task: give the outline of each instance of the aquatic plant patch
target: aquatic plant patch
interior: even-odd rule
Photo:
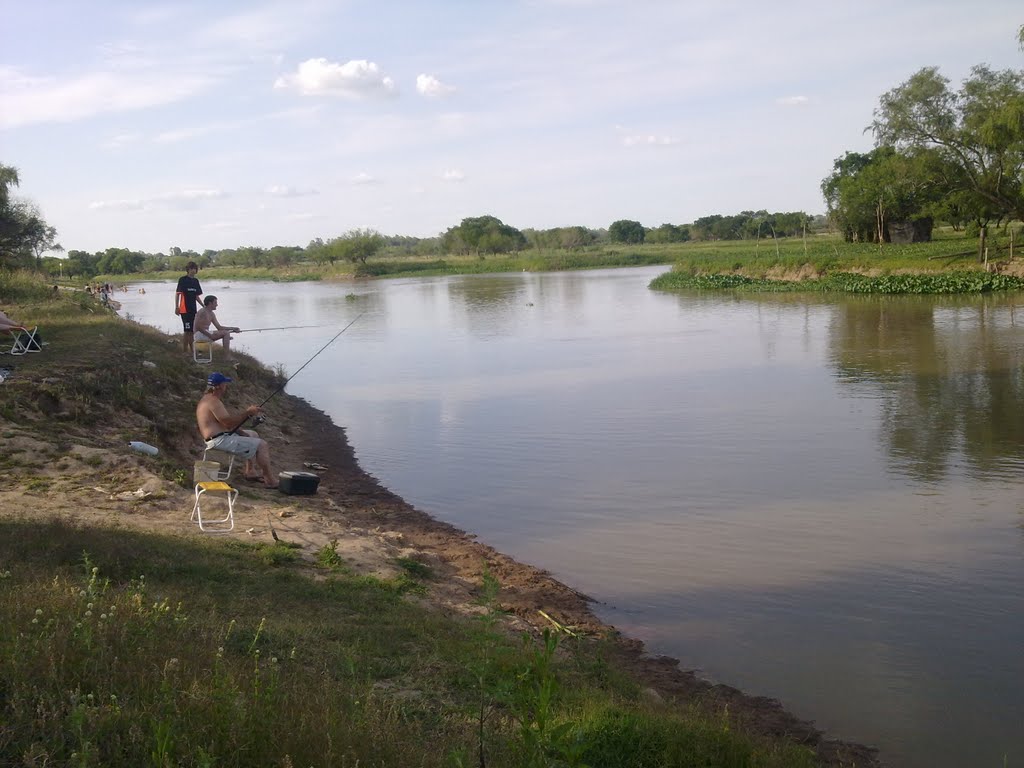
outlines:
[[[961,294],[1024,290],[1024,279],[1015,276],[978,271],[960,271],[924,274],[906,274],[871,276],[847,272],[830,273],[820,278],[797,281],[788,281],[749,277],[738,273],[716,274],[695,274],[682,271],[674,271],[655,278],[650,284],[651,288],[661,290],[732,290],[752,292],[837,292],[867,294]]]

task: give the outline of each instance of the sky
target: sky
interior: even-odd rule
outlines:
[[[964,0],[717,2],[706,0],[156,0],[0,0],[0,163],[18,168],[20,196],[35,202],[65,248],[92,252],[116,246],[147,252],[306,244],[368,227],[389,235],[435,236],[470,216],[492,215],[519,229],[581,225],[600,229],[619,219],[634,219],[649,227],[750,210],[825,212],[819,185],[841,154],[873,147],[868,127],[880,96],[926,66],[934,66],[957,87],[974,65],[1022,69],[1024,60],[1015,35],[1024,18],[1021,0]]]

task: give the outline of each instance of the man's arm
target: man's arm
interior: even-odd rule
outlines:
[[[260,410],[259,406],[251,405],[246,409],[235,414],[231,415],[221,401],[217,401],[212,410],[213,415],[221,425],[224,431],[234,431],[244,424],[251,416],[255,416]]]

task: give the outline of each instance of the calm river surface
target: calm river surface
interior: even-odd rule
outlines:
[[[538,565],[596,599],[601,617],[709,678],[774,698],[836,737],[874,744],[894,767],[1024,766],[1024,296],[891,298],[656,293],[646,286],[664,267],[584,272],[408,279],[352,284],[201,281],[206,293],[219,295],[221,322],[244,327],[324,324],[308,331],[241,334],[237,346],[292,373],[359,312],[366,313],[288,386],[344,425],[362,466],[415,506],[471,532],[515,558]],[[120,294],[124,314],[177,333],[172,284],[146,284],[147,294]]]

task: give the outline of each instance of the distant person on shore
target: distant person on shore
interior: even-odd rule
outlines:
[[[218,321],[215,311],[218,307],[218,298],[213,295],[206,295],[203,300],[203,307],[197,311],[194,323],[194,341],[213,341],[222,340],[227,359],[230,359],[230,342],[232,338],[231,333],[241,333],[241,328],[222,326]]]
[[[183,351],[190,356],[193,352],[193,340],[194,330],[193,326],[198,306],[198,301],[202,294],[202,289],[200,283],[196,277],[198,266],[195,262],[190,261],[186,266],[186,274],[180,278],[177,284],[175,298],[175,313],[181,317],[183,328]]]
[[[232,379],[216,371],[208,376],[206,389],[197,406],[196,417],[199,430],[208,448],[243,456],[245,460],[244,475],[246,479],[264,483],[267,488],[278,488],[278,483],[272,472],[270,462],[269,445],[253,431],[240,429],[249,418],[261,413],[261,407],[252,404],[242,411],[230,413],[222,401],[228,385]]]

